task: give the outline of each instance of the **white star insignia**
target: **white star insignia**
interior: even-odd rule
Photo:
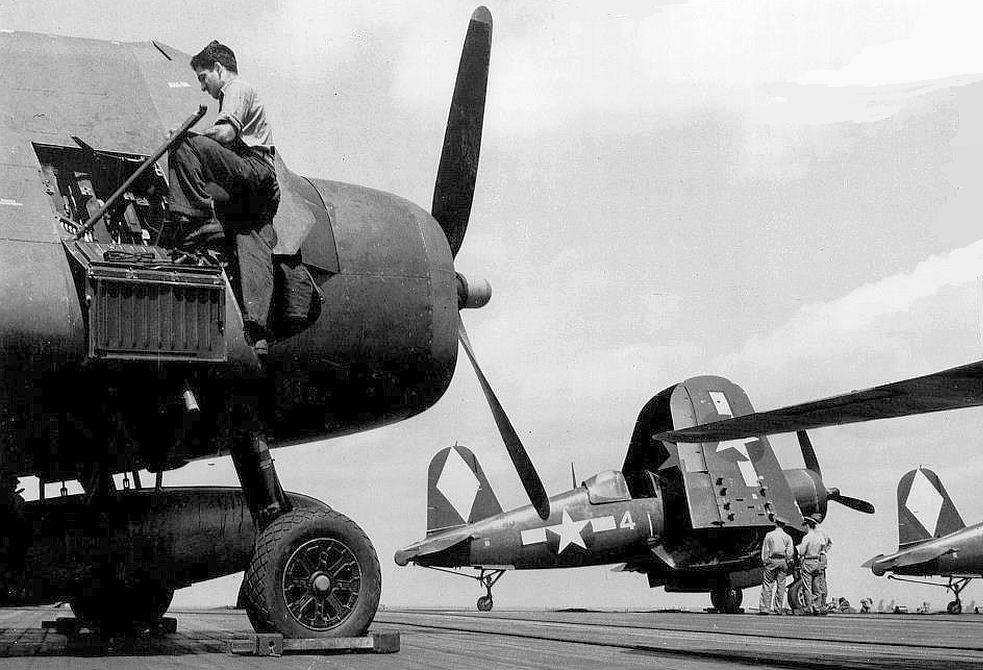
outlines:
[[[582,530],[591,520],[573,521],[565,508],[562,513],[562,520],[561,524],[547,527],[547,530],[559,536],[559,544],[557,554],[562,553],[567,546],[575,544],[586,550],[586,546],[581,535]]]
[[[748,443],[755,440],[750,440],[746,441],[742,440],[737,441],[728,441],[717,443],[716,452],[719,453],[728,449],[733,449],[737,451],[750,461],[751,459],[748,453],[747,447]]]

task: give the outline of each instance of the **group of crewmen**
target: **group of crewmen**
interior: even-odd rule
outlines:
[[[775,528],[766,534],[761,546],[761,558],[764,565],[762,584],[758,613],[762,615],[787,613],[784,608],[785,580],[794,567],[794,555],[798,553],[800,578],[802,585],[804,608],[800,614],[821,616],[826,614],[827,585],[826,578],[827,557],[832,541],[821,527],[822,517],[819,513],[804,517],[803,524],[807,531],[798,545],[794,545],[791,537],[785,530],[786,520],[776,514],[773,519]]]

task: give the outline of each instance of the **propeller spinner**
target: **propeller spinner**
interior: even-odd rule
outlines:
[[[431,213],[443,230],[453,257],[457,255],[465,236],[472,206],[479,158],[491,47],[492,18],[488,8],[481,6],[473,12],[464,42],[436,177]],[[549,501],[544,487],[521,441],[477,362],[463,323],[459,315],[458,330],[459,340],[473,367],[507,450],[530,500],[542,519],[549,517]],[[470,280],[457,274],[459,309],[482,307],[491,297],[491,287],[484,280]]]

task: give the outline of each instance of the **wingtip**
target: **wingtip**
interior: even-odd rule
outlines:
[[[492,25],[492,16],[488,8],[484,6],[479,6],[473,11],[471,18],[471,22],[479,22],[488,25],[490,28]]]

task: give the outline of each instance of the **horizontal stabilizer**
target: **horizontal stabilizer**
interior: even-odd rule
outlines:
[[[870,569],[879,561],[885,558],[885,554],[878,554],[878,555],[869,559],[860,566],[865,569]]]
[[[952,547],[946,544],[937,544],[934,543],[910,548],[889,556],[878,556],[864,563],[862,567],[870,568],[877,574],[882,574],[887,571],[902,567],[918,565],[932,561],[955,551]]]
[[[469,533],[448,533],[418,542],[406,548],[395,551],[394,559],[397,565],[404,566],[411,562],[415,562],[424,557],[440,553],[453,548],[458,545],[470,542],[472,538]]]
[[[661,432],[655,435],[654,439],[672,442],[714,442],[882,419],[899,417],[983,405],[983,361],[869,389],[765,412],[755,413],[684,429]]]

